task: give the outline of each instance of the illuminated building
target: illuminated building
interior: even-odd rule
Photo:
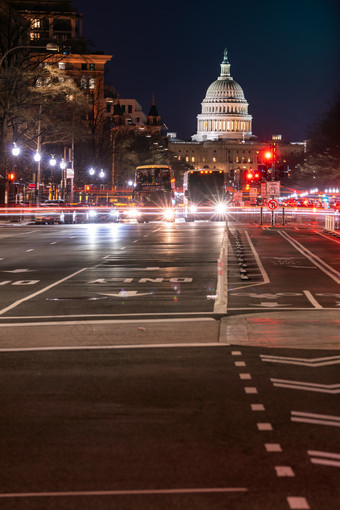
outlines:
[[[197,134],[192,136],[192,141],[239,140],[247,140],[251,138],[252,134],[252,116],[248,114],[248,103],[244,97],[243,91],[240,85],[234,80],[230,74],[230,64],[228,59],[227,50],[225,49],[222,63],[220,76],[208,87],[205,98],[202,103],[202,111],[197,117]]]

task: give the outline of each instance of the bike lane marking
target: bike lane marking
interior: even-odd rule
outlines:
[[[56,286],[66,281],[75,276],[88,269],[89,268],[82,268],[74,273],[55,282],[34,293],[27,296],[21,299],[16,301],[10,305],[0,310],[0,315],[2,315],[8,311],[18,306],[22,303],[31,299],[38,295],[43,293]]]

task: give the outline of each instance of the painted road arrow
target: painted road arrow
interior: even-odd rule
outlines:
[[[340,355],[327,357],[315,358],[304,358],[284,357],[269,355],[260,355],[261,360],[265,362],[270,362],[295,365],[299,365],[316,368],[317,367],[331,365],[340,364]]]
[[[328,384],[319,384],[311,383],[300,381],[286,380],[276,379],[272,378],[274,379],[270,379],[274,386],[279,387],[293,389],[297,389],[307,391],[311,391],[325,393],[335,394],[340,393],[340,384],[326,385]]]
[[[11,273],[19,273],[32,272],[35,270],[25,269],[17,269],[13,270],[2,270],[2,272]]]
[[[144,293],[138,293],[138,291],[127,291],[123,290],[118,293],[98,293],[98,294],[111,297],[137,297],[145,295],[149,295],[151,294],[150,292]]]

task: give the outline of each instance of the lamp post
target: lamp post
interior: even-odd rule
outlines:
[[[35,204],[38,205],[40,200],[40,168],[41,156],[39,152],[39,148],[34,155],[34,161],[37,163],[35,173],[35,186],[34,190]]]
[[[41,46],[23,45],[19,45],[12,48],[11,48],[4,53],[0,59],[0,68],[2,65],[4,60],[8,55],[10,53],[20,49],[29,49],[33,51],[36,49],[44,49],[50,52],[58,51],[58,46],[54,43],[49,43],[45,46]]]
[[[66,164],[63,158],[60,164],[60,167],[62,171],[62,179],[61,183],[62,193],[62,199],[65,199],[65,174]]]

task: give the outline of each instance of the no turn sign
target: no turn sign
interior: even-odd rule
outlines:
[[[269,210],[276,210],[278,207],[278,201],[274,199],[271,199],[267,201],[267,206]]]

